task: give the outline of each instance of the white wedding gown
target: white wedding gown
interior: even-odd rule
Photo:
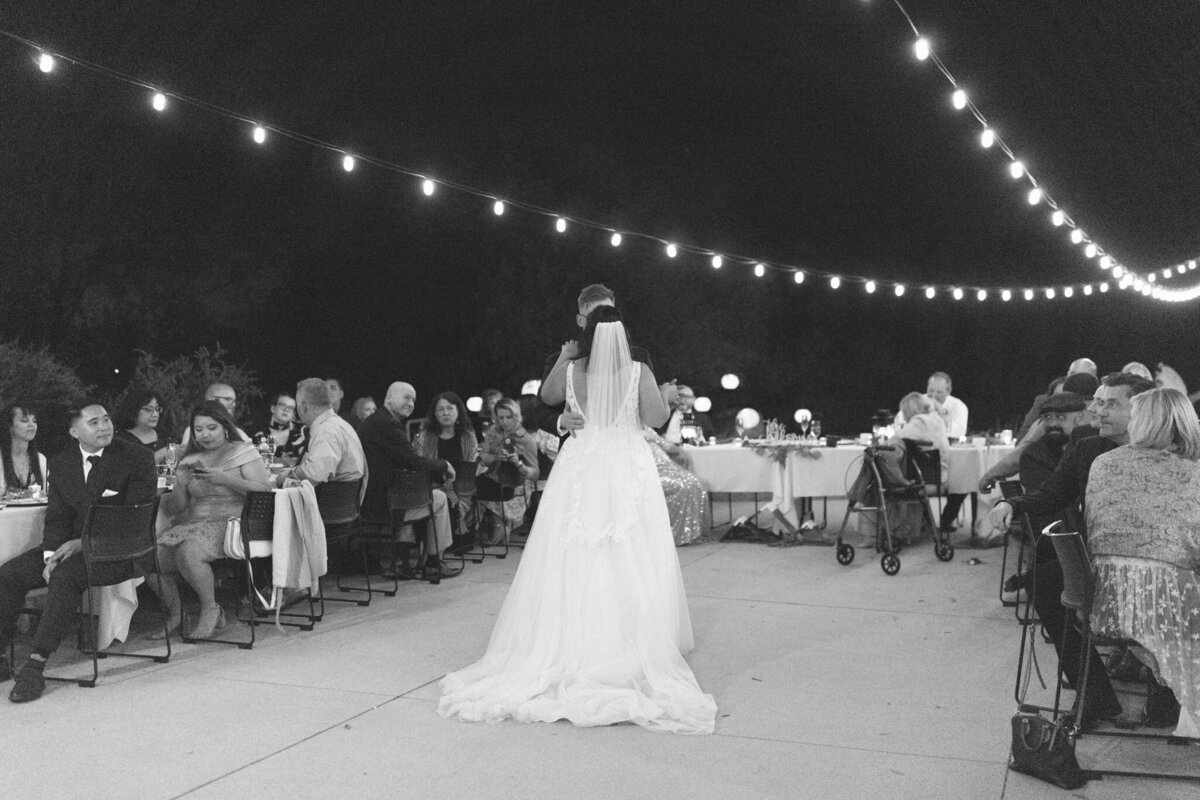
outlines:
[[[574,362],[567,367],[566,390],[568,406],[585,414],[586,426],[563,445],[551,474],[518,569],[482,660],[443,678],[438,713],[471,721],[549,722],[564,719],[582,727],[631,722],[656,731],[697,734],[713,733],[716,706],[711,696],[703,693],[682,654],[693,648],[691,624],[666,505],[653,457],[642,435],[638,409],[640,364],[631,361],[621,323],[599,324],[591,360],[596,362],[603,332],[615,340],[617,376],[587,374],[588,409],[581,409],[574,386]],[[593,411],[605,402],[616,411],[606,414]]]

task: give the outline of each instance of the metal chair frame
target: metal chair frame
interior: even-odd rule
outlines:
[[[419,554],[424,550],[424,558],[418,555],[420,562],[416,572],[431,584],[438,585],[441,580],[440,575],[427,574],[423,568],[431,557],[438,564],[441,560],[441,553],[428,553],[427,539],[435,538],[434,527],[435,512],[432,479],[428,470],[399,470],[394,474],[388,493],[388,504],[392,519],[394,544],[398,545],[398,534],[404,525],[424,524],[424,535],[418,537],[414,528],[414,536]],[[426,510],[426,516],[415,519],[407,519],[409,512]]]
[[[1001,556],[998,598],[1003,606],[1017,608],[1014,615],[1019,622],[1022,618],[1019,601],[1005,601],[1003,597],[1011,539],[1015,537],[1018,542],[1016,565],[1016,574],[1019,579],[1026,574],[1025,568],[1026,546],[1033,538],[1032,526],[1028,514],[1022,513],[1017,520],[1015,526],[1011,526],[1004,536]],[[1023,494],[1023,488],[1020,482],[1015,480],[1005,480],[998,484],[1005,500]],[[1027,599],[1032,590],[1027,588]]]
[[[513,491],[512,500],[519,496],[526,497],[524,480],[515,481],[505,480],[504,471],[499,471],[496,482],[501,490],[501,500],[495,501],[486,499],[481,501],[476,493],[475,501],[479,523],[479,532],[476,543],[479,547],[479,558],[489,557],[503,559],[507,557],[510,549],[522,549],[523,545],[515,545],[510,542],[512,526],[503,510],[503,504],[508,501],[503,499],[504,490],[509,489]],[[503,535],[503,540],[501,544],[487,544],[482,534],[483,528],[482,522],[487,515],[499,518]],[[487,502],[499,502],[502,508],[499,514],[487,509],[479,510],[480,504]],[[490,552],[488,548],[503,548],[501,553]],[[475,555],[473,549],[470,554]]]
[[[361,539],[361,507],[360,498],[363,478],[352,481],[325,482],[317,486],[315,490],[319,509],[326,532],[326,542],[341,542],[347,549],[356,537]],[[326,601],[352,603],[362,607],[369,606],[372,598],[371,578],[366,549],[361,545],[363,573],[366,583],[365,588],[342,585],[343,574],[339,569],[335,576],[335,586],[340,593],[365,592],[366,598],[327,597],[324,591],[325,575],[321,577],[318,597],[320,610],[317,619],[323,619]],[[347,528],[346,532],[330,537],[330,528]]]
[[[99,637],[98,616],[92,605],[90,590],[93,586],[93,565],[126,562],[134,564],[139,560],[152,559],[154,566],[154,577],[161,589],[161,570],[158,562],[155,523],[159,502],[159,497],[145,503],[123,506],[93,505],[89,507],[81,535],[82,551],[88,588],[84,593],[84,615],[89,619],[92,638],[89,647],[83,645],[81,628],[78,642],[80,651],[91,656],[93,670],[91,679],[76,679],[45,675],[45,680],[77,684],[82,687],[95,688],[99,676],[98,659],[114,657],[149,659],[157,663],[168,663],[172,652],[169,636],[165,641],[166,655],[101,651],[97,647]],[[168,630],[167,611],[164,607],[161,612],[164,635]]]

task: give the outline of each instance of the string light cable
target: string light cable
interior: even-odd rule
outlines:
[[[883,280],[785,263],[769,263],[759,258],[721,252],[706,247],[667,240],[657,236],[563,213],[529,202],[509,197],[455,181],[437,178],[391,161],[364,153],[186,94],[142,80],[112,68],[44,46],[0,28],[0,36],[34,51],[33,61],[42,73],[51,74],[61,61],[149,93],[151,105],[157,113],[166,113],[175,102],[245,125],[256,144],[263,145],[273,136],[283,137],[338,156],[345,172],[352,172],[359,163],[416,179],[421,192],[429,197],[442,187],[490,202],[497,217],[510,208],[550,219],[558,235],[575,225],[603,234],[615,249],[631,238],[657,244],[668,259],[687,254],[705,259],[716,270],[730,263],[743,267],[760,279],[768,273],[791,275],[796,285],[803,285],[808,277],[818,279],[831,290],[837,290],[844,284],[858,285],[869,295],[883,288],[894,298],[904,297],[908,288],[929,300],[944,296],[960,302],[969,297],[978,303],[993,298],[1006,303],[1019,294],[1025,301],[1106,294],[1112,285],[1119,289],[1131,289],[1162,300],[1184,301],[1200,297],[1200,285],[1190,290],[1168,290],[1143,279],[1113,262],[1110,279],[1075,285],[1024,287],[971,286]],[[953,84],[953,79],[932,50],[928,54]],[[986,125],[977,109],[967,98],[964,104]],[[1011,151],[997,135],[996,141],[1011,157]],[[1064,212],[1054,208],[1073,226]],[[1101,259],[1113,260],[1106,253]]]

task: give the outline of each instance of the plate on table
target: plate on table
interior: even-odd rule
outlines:
[[[17,499],[11,499],[7,500],[7,504],[13,506],[43,506],[47,504],[47,500],[38,498],[19,498]]]

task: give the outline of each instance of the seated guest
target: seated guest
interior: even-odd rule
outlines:
[[[243,440],[250,441],[251,437],[237,425],[238,413],[237,393],[232,386],[222,383],[214,383],[207,386],[199,403],[212,401],[217,402],[225,408],[229,417],[234,421],[236,430]],[[181,446],[185,449],[189,446],[192,429],[190,425],[184,429],[180,438]]]
[[[310,431],[296,415],[297,409],[297,400],[287,393],[279,393],[272,397],[270,408],[271,415],[265,426],[260,426],[251,438],[254,444],[258,446],[269,440],[275,447],[275,455],[299,459],[303,457],[310,440]]]
[[[948,481],[950,448],[944,421],[935,411],[933,402],[926,396],[917,392],[909,392],[900,402],[898,419],[903,418],[904,422],[896,430],[888,443],[902,446],[905,439],[931,443],[938,451],[940,464],[941,481],[944,485]]]
[[[334,412],[340,414],[342,402],[345,394],[340,379],[334,377],[330,377],[325,379]]]
[[[91,402],[71,411],[69,433],[78,442],[55,455],[48,464],[54,478],[50,484],[42,544],[0,565],[0,683],[13,676],[6,657],[27,592],[48,585],[45,606],[36,630],[31,653],[8,696],[11,702],[21,703],[39,699],[45,688],[44,665],[73,624],[88,580],[82,553],[82,530],[91,504],[130,505],[152,501],[156,490],[156,472],[151,452],[113,438],[113,425],[103,405]],[[114,585],[147,573],[129,564],[96,564],[90,578],[94,585]]]
[[[481,438],[486,431],[494,422],[494,407],[504,396],[500,390],[493,388],[487,388],[482,395],[482,406],[475,419],[475,426],[477,437]]]
[[[1126,364],[1120,371],[1123,372],[1137,375],[1153,382],[1154,378],[1153,374],[1149,368],[1140,362],[1133,361]]]
[[[154,452],[156,462],[161,463],[164,459],[167,445],[171,442],[170,434],[171,422],[165,415],[165,405],[159,395],[152,391],[144,390],[131,393],[116,413],[116,429],[115,437],[147,448]]]
[[[356,427],[377,411],[377,402],[370,396],[365,396],[357,399],[352,406],[351,416],[349,421]]]
[[[362,424],[359,431],[370,477],[362,505],[363,520],[391,520],[391,513],[388,498],[394,475],[400,470],[421,470],[429,472],[435,482],[452,483],[456,473],[454,467],[444,460],[424,457],[415,450],[406,433],[405,423],[415,409],[416,391],[409,383],[395,382],[389,388],[382,407]],[[443,577],[455,577],[461,571],[442,562],[441,554],[452,547],[453,539],[446,493],[440,489],[433,489],[433,521],[427,527],[425,571],[427,575],[435,573]],[[406,512],[405,521],[421,520],[422,512]],[[404,565],[393,565],[393,569],[412,574]]]
[[[25,490],[35,485],[45,488],[47,483],[47,458],[39,452],[35,440],[38,429],[35,411],[27,404],[18,403],[5,406],[0,414],[0,461],[2,465],[0,472],[0,498],[9,490],[16,491]]]
[[[465,407],[460,397],[455,392],[444,392],[434,397],[415,443],[417,452],[425,458],[444,461],[452,466],[456,474],[463,474],[464,469],[474,471],[478,443]],[[466,552],[472,544],[468,531],[473,522],[472,513],[473,498],[458,496],[452,483],[443,483],[440,488],[445,492],[453,510],[456,524],[451,551],[455,553]]]
[[[359,437],[351,425],[334,412],[327,383],[318,378],[308,378],[297,384],[296,404],[300,420],[307,424],[309,435],[307,446],[300,461],[289,476],[297,480],[308,480],[313,483],[356,481],[365,476],[366,460]]]
[[[164,573],[179,572],[200,598],[200,616],[190,636],[206,639],[224,625],[224,612],[216,600],[211,562],[225,557],[223,546],[228,517],[239,517],[248,491],[268,491],[270,486],[267,468],[255,447],[240,434],[225,406],[218,402],[208,401],[196,407],[190,417],[191,438],[177,469],[174,489],[162,501],[164,509],[180,521],[159,533],[159,559],[163,573],[163,602],[169,614],[168,631],[178,630],[181,620],[181,602],[173,576]],[[159,630],[149,638],[159,638],[164,634]]]
[[[680,384],[677,388],[677,402],[665,426],[658,431],[666,441],[677,445],[682,443],[686,438],[693,443],[702,442],[715,435],[713,425],[707,414],[693,410],[696,396],[691,387]],[[693,435],[684,437],[689,432]]]
[[[496,403],[494,410],[495,423],[485,431],[481,448],[479,474],[477,480],[477,497],[493,518],[494,528],[488,540],[490,544],[499,544],[504,538],[500,521],[501,516],[508,520],[510,530],[521,525],[526,511],[526,496],[515,496],[514,487],[537,479],[539,474],[536,441],[522,428],[522,417],[519,403],[511,398],[504,398]]]
[[[674,539],[676,546],[683,546],[702,539],[707,528],[707,493],[699,478],[675,460],[685,457],[680,446],[670,442],[648,427],[644,431],[644,436],[650,444],[667,504]]]
[[[1138,658],[1152,668],[1157,684],[1152,686],[1146,703],[1146,724],[1156,727],[1176,726],[1177,736],[1200,737],[1200,424],[1186,396],[1174,389],[1156,388],[1133,397],[1128,444],[1095,458],[1087,486],[1086,507],[1088,538],[1096,580],[1091,615],[1092,629],[1101,634],[1117,635],[1137,641],[1144,651]]]

